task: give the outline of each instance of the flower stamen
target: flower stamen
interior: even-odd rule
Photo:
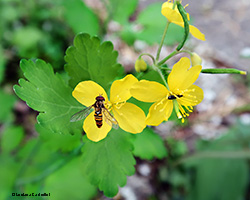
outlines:
[[[118,109],[119,109],[127,102],[125,101],[121,101],[123,102],[119,102],[112,104]]]

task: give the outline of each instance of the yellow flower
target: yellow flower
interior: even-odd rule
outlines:
[[[77,85],[72,93],[73,97],[82,104],[88,107],[94,104],[97,96],[101,95],[105,98],[104,105],[110,112],[112,111],[115,118],[119,125],[119,127],[128,132],[135,133],[139,133],[146,127],[145,120],[145,114],[140,108],[135,105],[131,103],[125,102],[131,97],[130,90],[131,86],[138,81],[133,75],[127,75],[126,77],[120,80],[114,81],[111,87],[110,92],[110,102],[105,91],[101,86],[96,83],[92,81],[85,81],[81,82]],[[86,133],[88,138],[93,141],[97,142],[105,138],[112,127],[105,120],[105,115],[103,115],[103,125],[99,128],[97,127],[96,122],[94,116],[95,111],[92,111],[86,118],[83,125],[83,128]]]
[[[147,70],[147,65],[145,61],[141,58],[138,58],[136,61],[135,66],[135,70],[138,72],[142,72]]]
[[[190,65],[190,61],[187,57],[182,57],[179,62],[174,65],[172,70],[168,77],[167,81],[169,86],[169,90],[164,86],[157,82],[152,81],[142,80],[136,83],[132,86],[131,91],[132,96],[141,101],[148,102],[155,102],[150,108],[146,120],[146,124],[149,125],[156,126],[163,122],[168,120],[174,108],[177,114],[178,118],[182,118],[182,122],[184,122],[184,117],[188,116],[187,112],[192,112],[194,106],[198,104],[202,101],[203,97],[203,90],[199,87],[193,84],[197,79],[202,68],[200,65],[194,66],[189,69]]]
[[[192,66],[201,65],[202,61],[202,60],[198,54],[194,52],[193,52],[191,56],[191,60]]]
[[[162,8],[161,11],[162,15],[163,15],[167,18],[169,22],[173,23],[182,27],[184,27],[184,23],[182,17],[177,8],[176,6],[174,10],[173,7],[173,2],[172,4],[171,0],[168,0],[168,1],[162,4]],[[205,41],[205,35],[199,31],[199,29],[194,26],[190,25],[189,26],[189,30],[192,35],[198,39]],[[187,12],[187,16],[188,20],[190,20],[189,15]]]

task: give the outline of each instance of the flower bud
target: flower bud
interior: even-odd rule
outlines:
[[[201,65],[202,61],[202,60],[199,55],[194,52],[193,52],[191,56],[191,60],[192,66]]]
[[[145,61],[143,59],[139,58],[138,58],[135,63],[135,70],[138,72],[146,71],[147,67],[147,65]]]

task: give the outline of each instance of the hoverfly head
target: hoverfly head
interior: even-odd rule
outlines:
[[[96,101],[105,101],[105,99],[100,93],[100,95],[96,97]]]

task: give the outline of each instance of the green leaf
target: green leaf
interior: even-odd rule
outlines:
[[[134,29],[133,31],[134,27],[133,29],[134,24],[130,23],[131,24],[127,24],[123,26],[122,30],[119,34],[122,40],[127,41],[125,42],[129,45],[133,45],[133,44],[136,39],[136,35]]]
[[[81,165],[81,160],[80,158],[76,158],[71,161],[66,165],[49,176],[45,181],[44,191],[47,193],[51,192],[50,193],[54,200],[70,199],[79,200],[85,200],[92,199],[96,194],[96,190],[94,186],[90,184],[82,174],[80,169]]]
[[[184,158],[185,165],[192,168],[193,172],[196,172],[194,177],[192,183],[191,191],[188,197],[189,200],[196,199],[208,200],[212,199],[227,200],[244,199],[245,193],[247,188],[249,172],[248,160],[249,156],[249,151],[245,147],[249,140],[247,138],[249,134],[249,128],[247,134],[248,135],[242,135],[237,126],[230,129],[229,133],[218,139],[213,141],[200,142],[198,147],[200,151],[199,151],[192,156]],[[223,185],[223,191],[221,188]]]
[[[134,13],[138,3],[138,0],[131,0],[127,1],[121,0],[109,0],[110,4],[109,7],[110,5],[109,11],[112,13],[110,13],[112,20],[119,22],[120,24],[124,24],[128,23],[129,17]]]
[[[1,143],[2,151],[6,153],[6,152],[9,153],[17,147],[23,138],[24,136],[24,131],[22,127],[14,126],[10,127],[9,127],[4,130],[3,133],[1,140]]]
[[[91,183],[99,187],[100,190],[103,191],[106,196],[111,197],[115,196],[118,191],[118,186],[124,186],[126,183],[126,175],[132,175],[136,172],[133,166],[135,165],[135,160],[132,154],[132,149],[133,147],[130,140],[130,135],[120,130],[115,130],[113,129],[108,135],[105,139],[97,143],[89,140],[85,139],[85,144],[82,149],[83,153],[82,159],[83,161],[83,170],[86,175],[89,179]]]
[[[161,77],[160,77],[159,73],[153,70],[151,70],[143,74],[140,78],[140,80],[144,80],[155,81],[160,83],[164,85],[164,82],[163,82]]]
[[[66,21],[71,27],[75,33],[76,34],[80,32],[86,32],[92,35],[94,35],[98,34],[99,30],[99,25],[98,18],[91,9],[88,8],[82,0],[73,0],[69,1],[67,0],[63,0],[64,12],[65,17]]]
[[[0,84],[2,82],[4,78],[5,68],[6,59],[2,48],[0,45]]]
[[[12,95],[7,94],[2,90],[0,90],[0,122],[5,122],[9,120],[10,120],[11,116],[11,112],[13,108],[14,104],[16,100],[16,97]]]
[[[150,107],[151,107],[152,103],[144,102],[138,100],[132,97],[133,98],[131,98],[127,101],[136,105],[144,111],[145,115],[147,115]]]
[[[177,158],[184,155],[188,152],[188,148],[185,142],[186,141],[181,140],[177,140],[173,138],[168,138],[167,141],[167,143],[169,147],[171,150],[171,154],[172,156]]]
[[[154,3],[156,4],[152,4],[145,9],[140,13],[136,22],[142,25],[143,29],[139,31],[136,35],[138,39],[143,40],[150,44],[159,43],[160,43],[163,32],[167,22],[166,18],[161,14],[161,7],[162,3]],[[166,44],[169,45],[173,45],[174,43],[182,41],[183,29],[183,28],[174,24],[170,24],[167,34],[166,39]]]
[[[187,198],[191,200],[194,199],[209,200],[214,199],[223,200],[227,200],[244,199],[245,194],[247,186],[249,173],[248,174],[248,169],[247,160],[240,159],[236,160],[232,159],[200,159],[197,163],[195,181],[192,185],[191,192]]]
[[[19,81],[20,86],[16,85],[14,87],[16,94],[28,104],[31,108],[40,112],[39,116],[37,118],[38,122],[43,126],[53,132],[63,134],[74,134],[82,130],[81,126],[81,122],[70,123],[70,117],[79,110],[83,108],[72,96],[72,89],[66,85],[64,81],[59,74],[54,74],[53,70],[50,64],[48,64],[41,60],[36,60],[36,62],[24,60],[22,60],[20,65],[25,77],[27,78],[27,81],[21,78]]]
[[[4,154],[0,154],[0,181],[0,199],[3,200],[7,199],[7,197],[10,197],[13,191],[13,185],[16,178],[17,172],[20,166],[19,167],[19,163],[15,162],[15,160],[10,155]]]
[[[15,31],[13,37],[13,44],[17,47],[20,57],[37,57],[38,55],[39,50],[38,47],[38,42],[42,40],[44,36],[42,31],[35,27],[30,26],[26,27],[23,27]]]
[[[99,38],[95,37],[91,37],[87,34],[78,34],[74,40],[74,46],[69,47],[66,52],[65,60],[67,63],[65,69],[68,73],[71,78],[69,82],[72,87],[74,87],[80,82],[86,80],[90,80],[94,81],[102,86],[107,92],[109,88],[112,81],[117,77],[123,75],[123,69],[120,64],[116,63],[118,52],[113,50],[113,46],[111,42],[107,42],[101,43],[100,42]]]
[[[71,151],[75,148],[80,145],[82,136],[81,133],[77,132],[76,134],[72,135],[68,135],[56,134],[41,126],[37,124],[36,127],[36,129],[40,135],[40,137],[45,144],[47,148],[48,148],[53,152],[60,150],[63,152],[67,152]]]
[[[145,128],[142,133],[141,133],[134,135],[135,139],[133,142],[134,146],[133,154],[136,156],[140,157],[142,159],[152,160],[154,157],[161,159],[167,155],[167,152],[163,141],[160,136],[155,133],[151,128]]]
[[[175,24],[171,23],[169,26],[168,32],[166,37],[165,44],[171,46],[176,44],[177,43],[182,41],[183,33],[183,28]]]
[[[32,193],[36,194],[45,192],[46,191],[41,191],[41,188],[45,187],[44,186],[44,182],[42,181],[38,182],[35,182],[28,184],[22,186],[22,189],[24,193],[32,194]],[[36,198],[36,200],[44,200],[44,197],[39,196],[34,198]]]

